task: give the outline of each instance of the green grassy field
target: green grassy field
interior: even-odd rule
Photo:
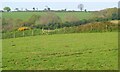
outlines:
[[[35,36],[25,37],[6,39],[3,39],[3,70],[45,70],[88,70],[86,69],[93,70],[117,70],[118,68],[118,40],[118,36],[117,32],[107,32],[105,33],[83,33],[65,34],[46,35],[39,36]]]
[[[8,18],[19,19],[26,20],[31,17],[31,16],[35,14],[36,15],[43,15],[47,13],[48,12],[6,12],[2,13],[2,15],[3,18]],[[67,15],[73,15],[79,18],[80,19],[88,19],[93,17],[95,15],[93,13],[87,12],[88,13],[84,12],[54,12],[55,14],[59,16],[63,21],[65,19],[63,18]]]

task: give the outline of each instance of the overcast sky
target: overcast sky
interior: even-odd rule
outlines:
[[[2,0],[2,6],[0,6],[0,10],[4,8],[5,6],[9,6],[13,11],[15,8],[19,8],[19,9],[23,8],[26,9],[24,8],[31,9],[34,7],[38,8],[39,10],[43,10],[45,7],[46,6],[50,7],[52,10],[59,10],[67,8],[65,9],[70,10],[79,10],[77,7],[77,5],[81,3],[84,4],[84,9],[91,10],[89,11],[99,10],[103,9],[108,8],[118,7],[118,1],[120,0],[98,0],[100,1],[92,0],[87,1],[89,0]]]
[[[118,2],[120,0],[0,0],[0,1],[5,2]]]

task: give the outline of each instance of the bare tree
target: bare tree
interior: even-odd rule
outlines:
[[[27,7],[25,10],[26,11],[28,11]]]
[[[35,7],[33,7],[33,11],[35,11]]]
[[[78,7],[81,11],[83,10],[84,6],[83,4],[79,4]]]
[[[48,8],[48,11],[50,11],[50,8]]]
[[[57,23],[57,24],[61,22],[61,18],[54,13],[50,12],[49,11],[46,15],[42,15],[38,21],[39,21],[39,24],[44,24],[42,25],[53,23],[53,24]]]
[[[23,11],[23,8],[21,8],[21,11]]]
[[[19,11],[19,8],[15,8],[16,11]]]
[[[48,11],[50,11],[50,7],[46,6],[45,7],[47,8],[44,8]]]
[[[35,9],[38,11],[38,8]]]

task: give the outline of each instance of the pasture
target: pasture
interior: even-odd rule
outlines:
[[[41,16],[47,13],[48,12],[5,12],[3,13],[2,14],[3,19],[4,18],[8,18],[19,19],[26,20],[31,17],[31,16],[35,14],[36,15],[40,15]],[[90,12],[52,12],[59,16],[62,20],[63,22],[66,15],[68,16],[69,15],[73,15],[80,19],[88,19],[93,18],[94,14]]]
[[[2,58],[3,64],[3,70],[89,70],[117,70],[118,68],[118,33],[116,32],[105,32],[103,33],[82,33],[64,34],[46,35],[39,36],[21,37],[17,38],[5,39],[2,40],[3,50],[3,60]],[[17,15],[19,15],[18,13]]]

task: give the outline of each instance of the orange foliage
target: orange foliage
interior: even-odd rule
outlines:
[[[30,30],[30,28],[28,27],[21,27],[17,29],[19,30],[17,31],[21,31]]]

